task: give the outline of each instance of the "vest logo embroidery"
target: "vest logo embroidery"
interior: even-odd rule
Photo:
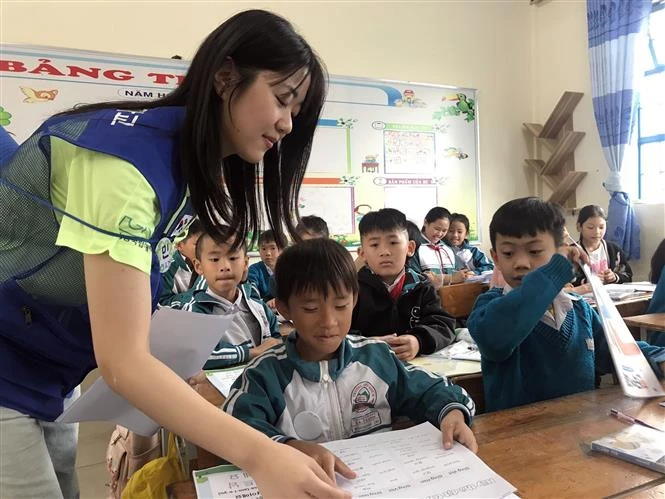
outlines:
[[[355,386],[351,393],[352,414],[351,415],[351,430],[353,434],[362,433],[369,431],[373,428],[381,425],[381,418],[379,412],[376,408],[377,396],[376,388],[369,381],[362,381]]]
[[[115,114],[110,123],[111,126],[120,125],[132,127],[135,125],[140,115],[146,112],[145,108],[144,110],[117,110]]]
[[[173,245],[172,241],[168,237],[164,237],[159,241],[155,247],[155,253],[157,257],[159,264],[159,268],[161,275],[168,271],[172,262],[173,249]]]

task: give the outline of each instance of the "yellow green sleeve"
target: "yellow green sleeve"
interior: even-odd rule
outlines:
[[[159,221],[159,212],[156,194],[148,182],[132,164],[113,156],[81,148],[55,137],[51,137],[51,201],[53,205],[97,227],[113,233],[150,238]],[[129,265],[149,274],[151,265],[152,251],[149,244],[132,241],[103,233],[88,227],[69,217],[55,213],[60,225],[56,245],[68,247],[85,254],[99,254],[108,252],[113,260]]]

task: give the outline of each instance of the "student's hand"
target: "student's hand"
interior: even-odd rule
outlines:
[[[571,285],[570,288],[567,287],[563,288],[579,294],[584,294],[591,293],[592,291],[591,284],[587,283],[586,283],[575,287]]]
[[[459,442],[475,453],[477,453],[478,447],[475,437],[472,431],[465,421],[464,415],[461,410],[455,409],[447,414],[442,420],[440,426],[444,448],[448,449],[452,448],[454,439]]]
[[[411,360],[417,356],[420,346],[418,339],[414,335],[406,334],[398,336],[393,335],[382,338],[391,348],[400,360],[405,361]]]
[[[437,289],[443,286],[444,282],[444,276],[439,274],[435,274],[430,271],[426,271],[422,274],[426,276],[436,289]]]
[[[266,446],[256,450],[254,464],[246,469],[255,481],[263,498],[306,497],[342,499],[351,499],[350,493],[335,486],[335,482],[327,475],[323,469],[315,460],[291,446],[270,441]]]
[[[599,274],[599,277],[603,283],[604,284],[609,284],[613,283],[618,282],[618,277],[610,268]]]
[[[565,245],[558,248],[557,252],[566,258],[572,263],[580,266],[584,263],[589,264],[589,258],[586,252],[582,250],[576,246],[565,246]]]
[[[348,479],[352,479],[356,477],[356,473],[349,468],[344,462],[326,448],[316,443],[294,439],[286,442],[287,445],[299,450],[314,459],[331,479],[336,485],[336,472]]]
[[[275,298],[272,299],[265,303],[270,309],[273,313],[277,313],[276,303],[275,302]]]
[[[188,379],[188,382],[193,389],[209,402],[217,407],[221,407],[225,401],[225,397],[210,383],[203,370],[194,376]]]
[[[258,346],[250,349],[250,358],[252,359],[260,355],[267,350],[272,347],[276,345],[282,344],[282,340],[277,338],[270,338],[265,340]]]
[[[465,278],[472,277],[476,275],[476,274],[473,270],[465,269],[463,271]]]

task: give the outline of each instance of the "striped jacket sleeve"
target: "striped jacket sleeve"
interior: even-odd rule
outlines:
[[[251,362],[240,377],[233,384],[229,395],[223,407],[224,411],[237,418],[274,440],[280,442],[284,442],[292,438],[282,434],[276,426],[286,406],[284,398],[282,385],[286,384],[285,378],[287,374],[279,367],[279,358],[285,357],[285,347],[279,347],[268,351]]]
[[[463,388],[449,382],[447,378],[437,375],[417,366],[403,363],[392,353],[393,362],[397,371],[397,381],[395,393],[391,394],[397,404],[391,402],[391,406],[398,408],[398,413],[409,417],[412,421],[417,422],[426,420],[439,428],[442,419],[451,411],[457,409],[463,413],[468,426],[475,414],[475,404]]]
[[[252,346],[250,340],[241,344],[235,344],[224,342],[219,342],[210,355],[203,368],[204,370],[224,368],[239,364],[246,363],[250,358],[250,350]]]
[[[494,265],[482,251],[476,247],[471,247],[471,250],[473,259],[474,271],[476,274],[480,274],[486,271],[490,271],[494,269]]]

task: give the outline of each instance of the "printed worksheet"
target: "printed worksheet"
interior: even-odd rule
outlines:
[[[351,493],[353,497],[424,497],[429,499],[446,498],[503,498],[512,494],[516,489],[491,469],[479,457],[457,442],[450,451],[443,448],[440,431],[428,422],[403,430],[372,434],[361,437],[322,444],[338,456],[357,473],[357,478],[349,481],[337,475],[337,484]],[[198,499],[219,498],[257,498],[261,496],[250,476],[245,472],[229,466],[222,466],[193,472]]]
[[[231,386],[244,370],[245,366],[240,366],[227,369],[205,371],[206,377],[210,382],[224,397],[228,397],[230,392]]]

